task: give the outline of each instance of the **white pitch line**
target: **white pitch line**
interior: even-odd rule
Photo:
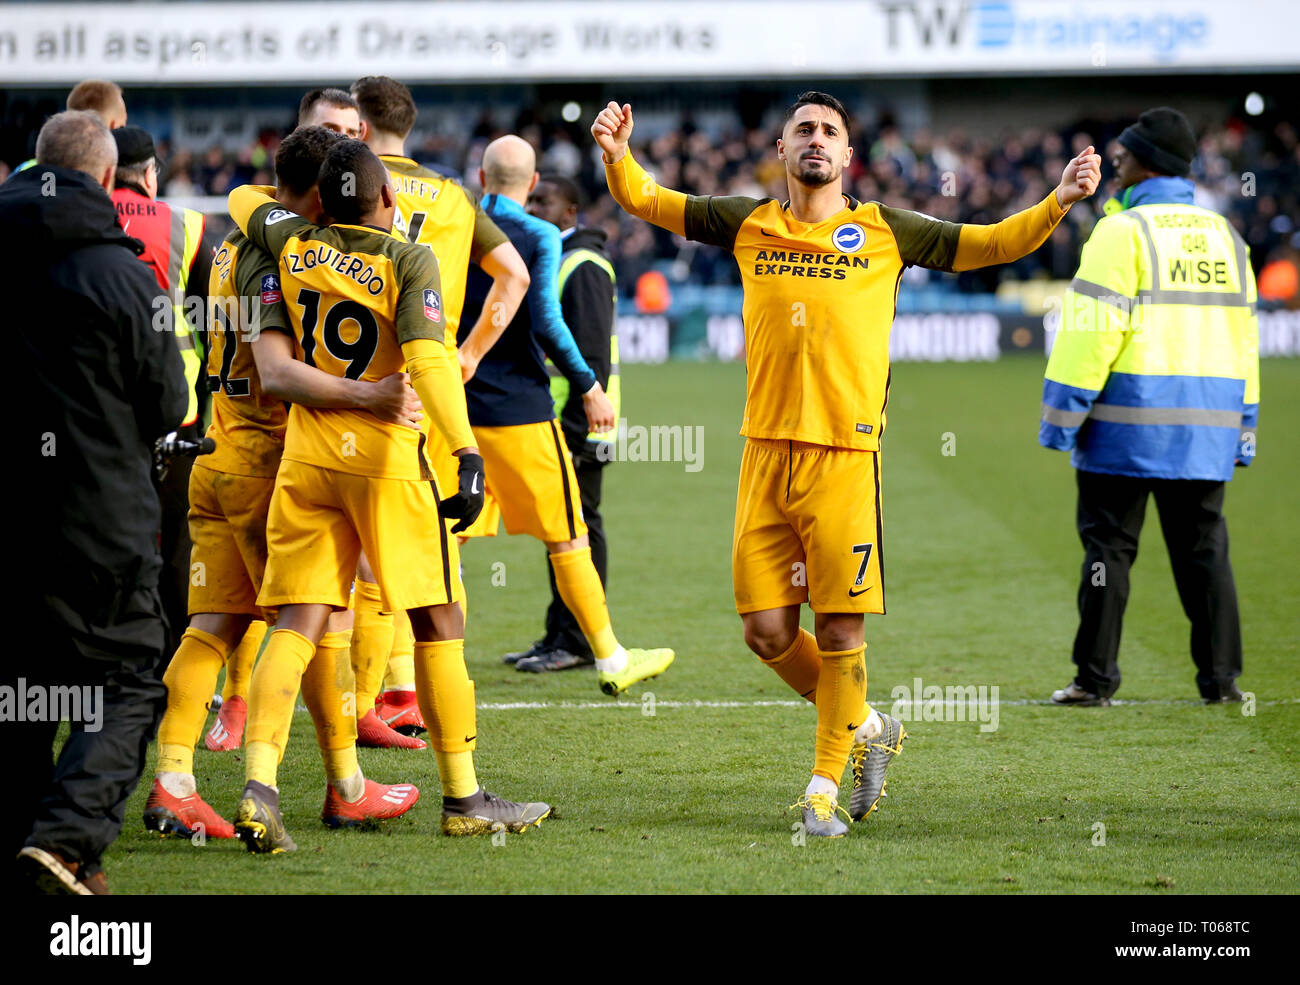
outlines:
[[[570,702],[522,702],[479,703],[476,708],[489,711],[562,709],[580,710],[621,708],[638,709],[651,706],[638,701]],[[813,708],[807,701],[784,700],[732,701],[685,701],[657,700],[652,703],[655,708],[745,708],[768,707]],[[949,708],[964,707],[981,702],[935,701],[916,699],[910,701],[882,702],[874,706],[883,708],[909,704],[914,708]],[[1113,706],[1202,706],[1201,700],[1175,700],[1155,699],[1133,700],[1114,699]],[[1021,707],[1053,704],[1047,699],[1019,699],[981,703],[985,707]],[[1256,702],[1256,707],[1272,706],[1300,703],[1300,698],[1286,698]]]

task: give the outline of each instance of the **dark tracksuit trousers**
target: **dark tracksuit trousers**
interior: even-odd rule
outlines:
[[[1076,471],[1078,488],[1077,526],[1085,552],[1078,598],[1080,622],[1072,654],[1078,669],[1076,685],[1107,698],[1116,692],[1121,682],[1118,657],[1123,617],[1129,593],[1129,571],[1136,559],[1148,496],[1153,494],[1182,606],[1191,623],[1191,654],[1197,670],[1196,681],[1202,697],[1213,700],[1242,673],[1242,646],[1236,592],[1230,563],[1228,533],[1222,511],[1225,495],[1224,481],[1152,479],[1080,471]]]

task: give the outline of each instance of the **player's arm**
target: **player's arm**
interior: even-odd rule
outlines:
[[[263,251],[249,244],[236,258],[235,285],[243,301],[239,312],[247,312],[247,324],[240,326],[241,336],[250,340],[261,388],[269,396],[311,407],[364,409],[387,422],[417,428],[422,417],[419,402],[404,373],[394,374],[376,383],[341,378],[330,375],[295,358],[292,330],[280,290],[277,264]]]
[[[1048,449],[1072,450],[1097,396],[1105,386],[1112,367],[1134,330],[1140,330],[1138,294],[1142,271],[1135,259],[1143,256],[1136,223],[1120,215],[1099,221],[1083,250],[1080,266],[1064,297],[1061,319],[1044,377],[1039,443]]]
[[[258,247],[265,250],[274,257],[278,257],[290,237],[296,234],[306,234],[317,227],[302,217],[283,208],[272,196],[274,189],[268,186],[245,185],[236,188],[228,194],[228,210],[232,219],[244,234]]]
[[[1042,202],[992,225],[962,224],[952,267],[953,271],[962,271],[1014,261],[1037,250],[1047,239],[1073,203],[1094,194],[1100,178],[1100,158],[1090,146],[1066,165],[1061,182]]]
[[[367,410],[381,420],[418,430],[422,416],[420,403],[407,373],[396,373],[374,383],[335,377],[295,359],[293,339],[283,331],[272,329],[261,333],[251,345],[263,392],[291,403],[320,408],[346,408]]]
[[[640,165],[630,153],[628,143],[633,124],[631,107],[611,102],[598,115],[590,131],[602,151],[607,182],[611,194],[625,211],[686,238],[732,250],[738,229],[743,221],[763,201],[742,196],[694,196],[660,186]]]
[[[431,251],[423,249],[405,249],[398,260],[399,294],[395,318],[397,337],[406,360],[411,382],[424,408],[454,454],[477,451],[469,422],[464,390],[454,349],[446,344],[440,295],[441,287],[436,261]],[[426,303],[426,292],[434,292],[434,304]]]
[[[528,292],[530,281],[530,274],[522,258],[508,238],[492,247],[478,258],[479,266],[494,280],[484,299],[478,319],[460,347],[459,358],[462,369],[462,382],[472,378],[481,360],[498,340],[512,320]]]
[[[445,342],[437,264],[431,250],[405,250],[398,263],[400,290],[396,314],[396,333],[406,361],[412,385],[447,445],[459,459],[457,492],[439,503],[440,516],[458,519],[451,532],[458,533],[469,527],[482,509],[485,491],[483,462],[469,424],[464,389],[454,348]],[[432,304],[427,303],[426,293],[433,293]]]

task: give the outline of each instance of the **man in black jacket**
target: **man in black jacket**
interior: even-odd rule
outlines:
[[[543,175],[529,197],[528,212],[560,228],[563,247],[558,287],[563,315],[581,353],[607,393],[618,418],[620,390],[614,333],[615,307],[614,270],[605,249],[606,233],[596,228],[578,227],[579,190],[571,180],[557,175]],[[590,434],[581,396],[570,391],[567,379],[551,368],[551,384],[557,412],[573,462],[594,565],[604,586],[607,567],[607,542],[600,511],[603,469],[610,456],[600,452],[616,436],[614,430],[601,435]],[[527,672],[545,672],[595,664],[594,656],[577,622],[558,594],[554,573],[550,572],[552,600],[547,612],[545,635],[530,650],[506,655],[506,661]]]
[[[52,116],[37,137],[37,164],[0,186],[0,295],[22,302],[8,324],[15,337],[11,370],[19,380],[14,423],[20,430],[18,488],[25,502],[17,526],[18,554],[28,567],[19,587],[17,611],[30,621],[27,643],[6,660],[0,710],[0,733],[7,749],[18,750],[18,772],[7,784],[2,850],[16,862],[15,876],[44,891],[84,894],[108,891],[99,860],[121,829],[124,807],[139,778],[148,742],[166,697],[156,671],[165,640],[158,586],[160,506],[151,478],[153,443],[181,422],[187,406],[186,382],[173,334],[153,327],[161,290],[137,257],[142,245],[121,230],[110,197],[117,154],[111,133],[93,113],[70,111]],[[71,732],[55,764],[51,752],[61,716],[71,718]]]

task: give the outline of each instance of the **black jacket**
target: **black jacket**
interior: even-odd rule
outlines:
[[[604,389],[608,390],[611,367],[611,340],[615,318],[615,287],[608,273],[596,264],[588,262],[577,265],[566,281],[560,296],[561,308],[565,322],[570,327],[579,350]],[[572,451],[579,452],[587,443],[588,426],[581,395],[571,391],[560,416],[567,443]],[[564,255],[576,249],[588,249],[609,260],[605,247],[606,235],[601,229],[579,227],[561,241]]]
[[[126,594],[158,584],[160,507],[151,477],[153,442],[180,423],[186,409],[186,380],[173,334],[153,328],[159,290],[150,270],[136,258],[142,247],[120,229],[112,200],[87,174],[37,164],[0,185],[0,295],[9,303],[10,375],[18,377],[17,400],[9,403],[19,433],[20,463],[10,491],[24,508],[13,514],[20,532],[15,564],[33,569],[35,594],[60,598],[90,621],[110,620]]]

